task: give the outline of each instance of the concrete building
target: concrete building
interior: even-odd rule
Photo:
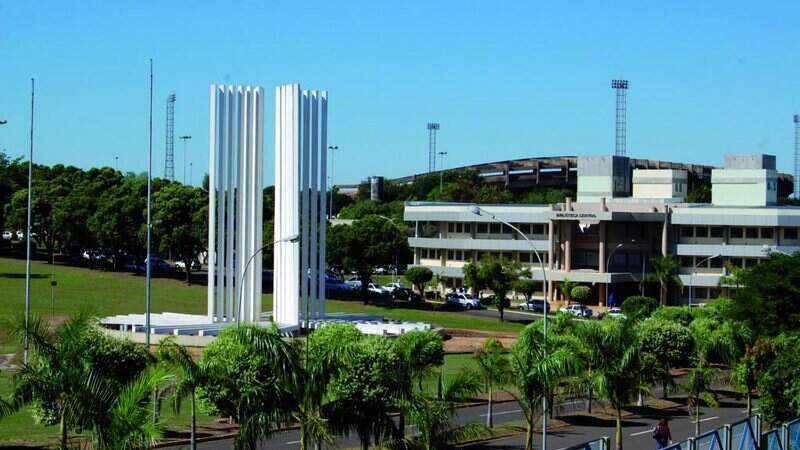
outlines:
[[[739,267],[751,267],[774,251],[792,253],[800,250],[800,208],[778,205],[773,157],[765,155],[727,157],[725,168],[712,170],[713,200],[710,204],[685,203],[687,173],[676,169],[631,169],[625,157],[611,156],[578,158],[578,201],[551,205],[479,205],[489,214],[475,215],[470,204],[408,202],[405,208],[405,220],[415,223],[414,236],[408,239],[414,254],[414,264],[428,267],[456,287],[463,284],[462,268],[467,262],[480,260],[487,253],[539,269],[532,247],[543,255],[552,301],[561,299],[560,284],[566,278],[592,288],[594,303],[603,305],[612,293],[618,302],[629,296],[641,294],[640,280],[650,269],[650,258],[664,254],[675,255],[680,263],[679,275],[684,285],[683,292],[674,291],[670,301],[674,304],[687,303],[691,294],[695,303],[706,302],[737,287],[725,285],[726,263]],[[529,240],[491,218],[490,214],[517,227]],[[647,296],[658,297],[658,288],[654,285],[647,287]],[[531,270],[532,279],[542,280],[541,270]]]

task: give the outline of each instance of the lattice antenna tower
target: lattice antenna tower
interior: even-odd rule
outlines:
[[[170,181],[174,181],[174,106],[176,98],[176,94],[172,93],[167,97],[166,104],[166,140],[165,163],[165,172],[164,177]]]
[[[615,130],[615,155],[620,156],[626,156],[626,146],[627,134],[626,129],[627,113],[626,109],[627,105],[627,100],[628,80],[612,80],[611,86],[616,92]]]
[[[440,123],[428,123],[427,128],[429,132],[429,172],[434,172],[436,169],[436,138],[437,132],[440,128]]]
[[[793,119],[795,130],[794,155],[794,196],[793,194],[794,199],[800,199],[800,115],[793,115]]]

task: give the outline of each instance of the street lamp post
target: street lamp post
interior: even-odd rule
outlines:
[[[237,302],[235,310],[237,328],[240,324],[240,306],[243,301],[242,297],[244,290],[242,288],[246,278],[249,266],[255,257],[268,247],[283,242],[289,242],[294,243],[299,241],[299,235],[295,234],[275,241],[260,248],[251,255],[245,265],[239,286],[239,294],[237,297]]]
[[[153,87],[153,62],[151,57],[150,62],[150,85],[149,108],[149,135],[148,158],[147,193],[147,202],[146,251],[147,256],[146,263],[146,284],[145,327],[146,335],[145,339],[146,347],[150,351],[151,317],[151,280],[152,270],[151,245],[152,225],[151,204],[152,182],[152,109]]]
[[[470,213],[480,216],[484,214],[494,221],[507,226],[516,232],[521,236],[530,244],[533,251],[537,258],[541,269],[543,280],[544,306],[543,311],[544,356],[547,356],[547,322],[549,301],[548,300],[547,276],[544,264],[540,254],[531,240],[515,226],[507,222],[484,210],[477,205],[470,206]],[[543,411],[542,418],[542,450],[547,450],[547,430],[548,408],[547,397],[542,398],[542,407]]]
[[[334,159],[335,151],[339,149],[339,147],[335,145],[331,145],[327,148],[331,151],[331,167],[330,182],[331,188],[329,206],[329,219],[333,219],[333,211],[334,211],[333,207],[334,201],[333,203],[334,193]]]
[[[25,294],[24,319],[24,326],[25,330],[24,339],[23,360],[24,364],[28,364],[29,348],[29,326],[30,304],[30,289],[31,267],[31,232],[32,228],[31,224],[32,216],[32,172],[33,150],[34,122],[34,96],[35,80],[31,77],[31,98],[30,137],[28,172],[27,211],[26,250],[26,271]]]
[[[616,246],[610,251],[608,256],[606,260],[605,269],[607,273],[608,271],[611,257],[612,257],[614,253],[624,245],[623,243],[620,243]],[[607,307],[610,294],[610,290],[607,286],[605,294],[605,303]]]
[[[187,141],[193,137],[189,135],[178,136],[183,142],[183,184],[186,185],[187,180],[186,175],[186,171],[187,163],[186,165],[187,151]]]
[[[696,264],[694,266],[690,275],[689,285],[689,299],[688,304],[689,308],[692,308],[694,287],[693,283],[694,277],[696,270],[699,266],[705,262],[710,260],[721,256],[720,254],[716,254],[703,259]]]
[[[787,252],[778,249],[777,247],[764,244],[762,247],[762,252],[765,256],[769,256],[770,253],[778,253],[789,256],[793,256],[793,255]]]

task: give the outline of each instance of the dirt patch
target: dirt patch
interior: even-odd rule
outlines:
[[[471,353],[482,347],[485,340],[490,337],[496,337],[505,347],[510,348],[516,340],[518,334],[513,332],[487,332],[474,330],[460,329],[444,329],[447,338],[444,343],[444,349],[446,353]]]

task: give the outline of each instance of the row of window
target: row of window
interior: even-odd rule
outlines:
[[[708,258],[708,256],[682,256],[680,259],[681,267],[691,269],[700,264],[699,268],[723,268],[725,261],[728,261],[730,265],[740,268],[751,267],[760,263],[761,259],[757,258],[750,258],[734,257],[724,258],[720,257],[712,258]]]
[[[740,239],[744,238],[751,239],[773,239],[775,229],[771,227],[729,227],[729,235],[731,239]],[[724,234],[725,228],[720,226],[681,226],[681,237],[688,238],[723,238]],[[784,239],[794,240],[798,239],[798,228],[782,228]]]
[[[497,223],[475,223],[475,232],[478,234],[513,234],[515,231],[506,225]],[[522,232],[527,235],[536,234],[541,235],[546,233],[545,224],[537,223],[522,223],[514,225]],[[458,233],[469,234],[472,230],[472,223],[456,222],[450,222],[448,225],[448,233]]]
[[[452,261],[472,261],[473,250],[446,250],[423,248],[419,249],[421,259],[439,259],[444,251],[447,260]],[[480,260],[486,256],[490,256],[496,259],[500,259],[517,260],[522,263],[539,263],[534,252],[489,252],[477,251],[475,259]],[[547,262],[547,253],[540,253],[543,262]]]

